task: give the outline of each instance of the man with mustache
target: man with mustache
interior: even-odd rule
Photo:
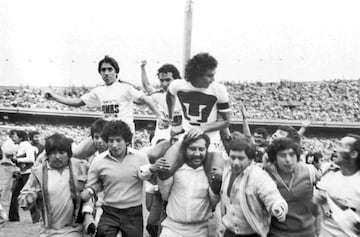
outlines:
[[[167,217],[162,223],[162,228],[161,237],[179,237],[183,236],[194,237],[205,237],[209,236],[209,230],[208,221],[211,215],[211,211],[215,206],[219,200],[219,196],[214,194],[210,187],[208,179],[203,166],[206,158],[210,140],[205,133],[195,137],[185,137],[182,143],[182,150],[184,157],[185,163],[177,170],[173,176],[163,181],[159,181],[159,189],[162,195],[163,200],[169,201],[166,208]]]
[[[336,150],[336,154],[334,161],[337,167],[332,166],[327,170],[322,178],[317,184],[317,189],[314,195],[314,201],[322,206],[323,212],[323,216],[321,224],[320,237],[351,236],[360,236],[360,170],[360,135],[348,134],[340,140]]]

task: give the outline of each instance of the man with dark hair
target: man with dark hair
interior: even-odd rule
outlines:
[[[100,154],[108,149],[107,143],[105,142],[101,136],[103,129],[108,122],[108,121],[105,120],[101,118],[100,118],[96,120],[90,125],[90,132],[92,140],[96,150],[94,154],[87,158],[87,161],[91,164],[94,158],[98,156]],[[102,214],[102,209],[101,207],[103,203],[103,192],[99,192],[97,196],[94,201],[95,203],[95,209],[94,213],[85,213],[84,218],[84,225],[87,230],[89,234],[91,234],[95,233],[96,229],[96,224],[98,223],[99,219]]]
[[[9,212],[9,221],[20,221],[19,210],[18,205],[18,201],[17,199],[19,195],[21,190],[24,186],[28,179],[31,172],[31,168],[35,161],[35,154],[37,154],[37,148],[31,145],[29,141],[28,142],[28,137],[27,133],[23,130],[16,130],[16,133],[19,139],[18,142],[19,146],[16,155],[11,159],[20,169],[20,174],[16,176],[15,184],[14,184]],[[31,214],[33,223],[38,222],[40,217],[35,207],[30,209]]]
[[[165,121],[155,105],[148,96],[145,95],[127,83],[123,83],[117,82],[118,75],[120,70],[117,61],[111,57],[106,56],[98,63],[98,71],[106,85],[96,87],[89,92],[81,96],[81,98],[68,98],[49,92],[45,94],[47,98],[66,105],[78,107],[86,105],[90,107],[101,107],[103,114],[105,120],[124,120],[134,132],[135,128],[133,120],[133,101],[139,101],[147,104],[160,120]]]
[[[182,236],[197,237],[205,237],[209,236],[209,230],[208,221],[211,216],[211,211],[219,200],[219,196],[214,194],[210,187],[208,179],[203,166],[205,162],[210,141],[209,137],[205,134],[202,134],[197,137],[185,137],[182,143],[182,151],[186,162],[176,171],[174,175],[166,180],[159,182],[159,189],[164,200],[169,200],[166,208],[167,218],[161,223],[162,227],[161,237],[178,237]]]
[[[266,143],[268,142],[269,133],[265,127],[259,127],[254,130],[253,136],[255,143],[257,146],[261,146]]]
[[[12,160],[16,153],[18,148],[19,138],[17,135],[15,128],[9,131],[9,136],[7,140],[3,143],[1,147],[2,153],[2,159],[0,163],[0,171],[1,175],[0,184],[0,204],[4,209],[0,214],[0,219],[8,220],[8,216],[7,214],[9,210],[11,199],[12,192],[11,191],[13,183],[13,173],[20,169],[12,162]]]
[[[150,94],[150,97],[153,101],[158,107],[160,113],[162,113],[164,117],[168,117],[168,108],[166,102],[166,95],[169,86],[171,82],[175,80],[180,79],[180,74],[178,70],[174,65],[170,64],[165,64],[160,67],[157,74],[158,78],[160,82],[160,90],[157,90],[151,86],[148,79],[145,67],[147,62],[144,59],[141,64],[141,74],[142,84],[146,92]],[[161,122],[157,122],[155,130],[154,137],[151,142],[153,146],[158,143],[158,140],[163,139],[170,140],[170,126],[162,126]],[[180,104],[176,103],[175,114],[175,121],[174,126],[181,126]]]
[[[36,157],[43,152],[44,148],[45,148],[43,144],[41,144],[41,140],[40,140],[41,138],[40,133],[37,131],[33,131],[29,132],[29,137],[31,145],[37,148],[38,152],[37,151]]]
[[[45,146],[45,150],[47,158],[42,164],[35,167],[32,171],[28,181],[22,190],[19,198],[19,202],[22,208],[27,209],[31,208],[38,204],[41,210],[43,223],[40,232],[40,237],[53,236],[70,236],[79,237],[83,236],[83,229],[81,212],[84,211],[92,212],[92,206],[90,202],[85,205],[81,204],[80,192],[84,189],[88,167],[87,161],[72,158],[72,153],[71,148],[72,140],[61,134],[56,133],[46,138]]]
[[[300,144],[301,140],[301,138],[297,130],[290,126],[282,125],[284,126],[279,126],[276,131],[272,134],[271,139],[272,140],[277,138],[286,137],[290,138],[291,139],[297,143]]]
[[[90,129],[92,139],[96,148],[96,151],[98,151],[94,154],[95,156],[107,150],[107,145],[105,141],[103,140],[101,135],[102,135],[103,128],[105,127],[108,122],[108,121],[105,120],[100,118],[101,119],[98,119],[94,122],[91,124]]]
[[[191,58],[186,64],[185,73],[185,80],[181,80],[173,81],[170,85],[167,94],[167,100],[169,116],[172,120],[174,113],[175,98],[179,100],[182,109],[183,127],[189,137],[196,137],[204,132],[209,136],[211,141],[210,150],[224,150],[220,137],[219,130],[227,128],[230,122],[230,110],[228,93],[225,86],[214,81],[215,72],[217,65],[217,61],[214,57],[207,53],[200,53]]]
[[[261,168],[255,165],[253,161],[255,158],[255,146],[252,141],[246,138],[232,139],[230,143],[229,162],[224,168],[221,191],[222,217],[222,226],[219,228],[220,236],[230,237],[241,236],[255,237],[259,236],[263,237],[267,236],[271,216],[281,221],[285,220],[288,207],[286,202],[282,197],[277,188],[276,185],[269,175]]]
[[[142,200],[143,180],[150,179],[154,171],[153,167],[147,165],[149,164],[146,155],[129,147],[131,143],[133,135],[128,125],[122,121],[109,121],[104,127],[101,136],[108,146],[108,150],[100,154],[91,163],[87,181],[86,188],[82,193],[83,200],[87,200],[92,196],[102,190],[104,191],[103,204],[102,208],[103,212],[99,222],[96,236],[115,237],[119,231],[125,236],[143,237]]]
[[[321,170],[320,164],[321,166],[321,160],[323,156],[321,152],[319,151],[315,152],[310,152],[307,154],[306,155],[305,160],[307,164],[312,164],[317,170]]]
[[[360,170],[360,135],[348,134],[340,140],[336,150],[337,154],[334,160],[338,167],[331,168],[326,172],[317,185],[317,191],[314,199],[316,203],[320,204],[323,210],[323,216],[321,226],[320,236],[328,237],[343,236],[360,236]]]
[[[312,204],[314,185],[320,177],[320,172],[317,172],[314,166],[305,163],[300,161],[300,148],[298,143],[287,137],[282,137],[273,140],[269,147],[268,152],[269,163],[265,165],[264,169],[268,172],[275,182],[279,191],[288,204],[289,210],[284,223],[274,219],[271,220],[269,236],[316,236],[316,231],[315,218],[318,214],[317,207]]]

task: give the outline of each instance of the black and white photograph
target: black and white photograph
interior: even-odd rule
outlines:
[[[360,237],[360,2],[355,0],[150,0],[0,0],[0,237],[310,237]]]

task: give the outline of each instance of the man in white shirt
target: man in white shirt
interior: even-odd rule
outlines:
[[[225,86],[214,81],[215,72],[217,65],[217,60],[207,53],[201,53],[196,55],[187,62],[185,70],[185,80],[175,80],[170,85],[167,94],[167,100],[169,116],[172,120],[174,114],[175,98],[179,100],[182,110],[183,122],[183,127],[190,137],[195,137],[200,134],[205,133],[210,137],[211,143],[210,150],[224,150],[219,133],[220,130],[227,128],[230,122],[230,110],[228,93]]]
[[[180,79],[180,74],[178,70],[174,65],[170,64],[165,64],[160,67],[157,74],[160,84],[161,89],[157,90],[150,85],[145,68],[146,63],[144,59],[141,64],[141,74],[142,84],[146,92],[150,94],[150,97],[153,101],[158,107],[160,113],[163,113],[166,118],[168,114],[168,108],[166,102],[166,95],[169,86],[171,82],[175,80]],[[157,122],[153,138],[150,144],[154,145],[158,143],[158,141],[163,139],[168,140],[170,139],[170,126],[162,126],[161,122]],[[174,113],[173,126],[181,126],[181,121],[180,106],[177,100],[175,106]]]
[[[31,145],[31,144],[28,140],[28,136],[26,132],[22,130],[17,130],[16,132],[19,139],[18,141],[19,143],[18,149],[16,154],[12,160],[20,169],[20,175],[17,176],[15,182],[12,194],[9,212],[9,221],[20,221],[18,206],[18,201],[17,199],[19,195],[22,188],[23,188],[27,181],[31,172],[31,168],[35,161],[35,155],[37,152],[37,148]],[[36,211],[36,207],[30,209],[31,214],[33,222],[34,223],[38,222],[40,217],[38,212]]]
[[[169,200],[166,209],[167,217],[162,223],[162,228],[161,237],[180,237],[184,236],[191,237],[205,237],[209,236],[208,221],[211,215],[211,211],[219,200],[219,196],[214,194],[210,187],[208,179],[203,167],[210,142],[209,138],[206,134],[202,134],[196,137],[186,138],[185,137],[181,147],[185,157],[185,163],[177,170],[173,176],[163,181],[159,181],[159,189],[164,200]]]
[[[360,149],[360,135],[349,134],[341,139],[338,145],[336,157],[333,159],[338,167],[333,166],[328,170],[317,184],[317,189],[314,195],[314,201],[319,204],[320,204],[323,210],[323,216],[321,224],[320,237],[333,237],[338,236],[351,237],[360,236]]]
[[[1,148],[2,152],[2,159],[0,162],[0,177],[1,175],[0,184],[0,204],[3,208],[2,215],[3,220],[7,220],[7,214],[9,210],[11,198],[11,190],[13,182],[13,173],[19,169],[12,161],[12,159],[15,155],[17,151],[18,147],[18,143],[19,138],[17,135],[16,130],[10,130],[9,134],[9,138],[3,143]]]
[[[133,118],[133,101],[143,102],[143,103],[147,104],[159,119],[161,121],[165,121],[156,106],[148,96],[146,96],[141,92],[137,90],[131,85],[129,83],[119,82],[117,80],[120,69],[116,60],[106,55],[98,64],[98,71],[104,81],[105,85],[93,88],[90,92],[85,94],[79,98],[69,98],[61,96],[51,92],[47,92],[45,95],[47,98],[66,105],[78,107],[86,105],[90,107],[101,107],[104,119],[109,120],[124,120],[132,130],[134,133],[135,129]]]

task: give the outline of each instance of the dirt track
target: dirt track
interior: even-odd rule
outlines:
[[[23,212],[25,211],[20,210],[20,214],[21,222],[8,222],[3,226],[0,227],[0,237],[30,237],[39,236],[39,225],[37,224],[32,224],[30,215],[29,211]]]

